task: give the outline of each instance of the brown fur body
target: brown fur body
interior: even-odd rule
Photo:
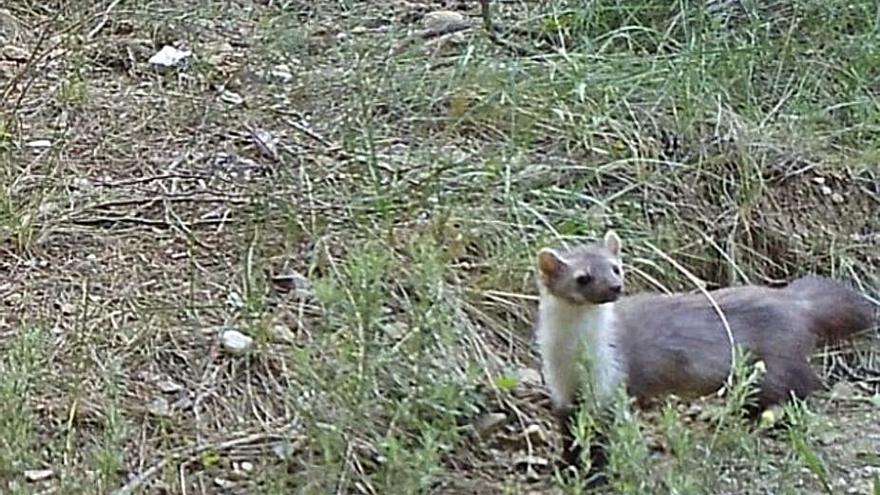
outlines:
[[[705,396],[723,387],[731,369],[731,349],[727,328],[736,342],[765,364],[766,372],[759,386],[757,405],[748,411],[753,418],[766,408],[783,402],[791,397],[805,398],[822,384],[808,361],[818,344],[842,339],[878,324],[878,310],[873,304],[853,290],[831,279],[811,276],[800,278],[781,288],[744,286],[720,289],[708,293],[680,293],[669,295],[643,293],[621,298],[624,276],[620,267],[621,241],[613,232],[609,232],[602,243],[580,246],[564,252],[546,249],[537,256],[544,322],[539,316],[538,328],[546,370],[553,371],[554,413],[563,431],[565,444],[563,462],[576,465],[579,455],[570,428],[575,399],[555,388],[565,384],[564,363],[551,361],[572,355],[557,351],[569,345],[555,337],[611,342],[612,351],[605,350],[594,366],[619,368],[626,391],[641,404],[671,394],[686,397]],[[611,305],[613,317],[602,319],[584,318],[583,327],[554,328],[555,308],[562,308],[568,313],[594,314],[597,307]],[[590,448],[594,468],[606,462],[603,449]],[[719,307],[728,322],[726,327],[712,301]],[[595,337],[602,334],[614,336],[609,340]],[[561,321],[581,321],[570,316]]]
[[[766,364],[766,374],[760,386],[757,408],[762,409],[786,400],[792,394],[802,400],[822,384],[808,362],[819,342],[832,342],[871,327],[876,319],[874,306],[865,298],[841,284],[826,278],[806,277],[796,280],[784,288],[744,286],[709,292],[725,316],[735,342],[748,350]],[[731,353],[726,329],[716,310],[703,293],[665,295],[641,294],[623,298],[616,303],[615,312],[619,322],[619,349],[624,357],[627,390],[641,402],[673,393],[683,397],[703,396],[718,390],[725,382],[731,368]]]

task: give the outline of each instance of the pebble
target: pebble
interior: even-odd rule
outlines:
[[[192,55],[192,52],[187,50],[180,50],[170,46],[166,45],[149,59],[149,63],[156,66],[169,67],[174,66]]]
[[[163,393],[172,394],[180,391],[183,387],[179,384],[170,380],[163,380],[158,383],[159,388]]]
[[[540,425],[536,424],[530,424],[523,432],[524,436],[527,438],[533,443],[545,444],[547,441],[546,436],[543,430]]]
[[[149,403],[148,408],[150,413],[156,416],[163,417],[167,417],[171,416],[171,408],[167,400],[161,397],[158,397]]]
[[[38,139],[27,142],[27,146],[30,148],[36,153],[43,151],[51,147],[52,145],[51,141],[47,139]]]
[[[548,466],[550,463],[548,459],[541,457],[533,455],[519,455],[514,460],[514,464],[518,466],[540,466],[538,467]]]
[[[438,32],[458,26],[468,26],[470,23],[469,19],[459,12],[451,11],[441,10],[425,14],[422,20],[423,26],[430,31]]]
[[[300,297],[309,298],[314,295],[312,284],[308,278],[302,274],[294,270],[290,270],[286,272],[272,276],[271,281],[280,289],[287,291],[294,291]]]
[[[485,414],[476,420],[474,424],[474,429],[479,437],[484,438],[490,436],[504,425],[507,420],[507,415],[503,413],[495,412],[491,413]]]
[[[37,482],[45,480],[50,478],[54,475],[54,471],[50,469],[40,469],[36,470],[24,470],[24,477],[30,482]]]
[[[252,338],[236,330],[225,330],[221,336],[221,341],[224,349],[231,354],[238,355],[244,354],[252,346],[253,342]]]
[[[30,53],[28,50],[12,45],[7,45],[0,48],[0,58],[16,62],[26,62],[30,57]]]
[[[215,485],[223,489],[231,489],[236,485],[233,481],[220,477],[215,477],[214,480]]]

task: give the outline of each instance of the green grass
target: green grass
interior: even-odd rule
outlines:
[[[0,42],[38,51],[61,47],[31,65],[0,64],[0,91],[16,104],[0,106],[0,261],[6,316],[0,318],[1,492],[109,493],[127,484],[143,493],[215,493],[228,486],[252,493],[520,493],[557,489],[577,494],[578,486],[553,474],[557,438],[541,384],[526,379],[539,364],[531,342],[535,312],[534,255],[541,247],[595,238],[612,226],[623,236],[629,291],[694,289],[677,264],[711,287],[821,273],[848,280],[878,298],[880,263],[876,246],[880,223],[880,104],[880,9],[874,1],[775,0],[763,2],[633,0],[490,2],[500,38],[534,54],[518,56],[481,32],[478,5],[468,6],[476,27],[447,39],[405,42],[425,12],[398,2],[281,2],[247,5],[187,0],[172,3],[147,1],[46,6],[23,0],[4,7],[30,34],[13,36],[0,15]],[[866,463],[848,446],[878,450],[876,368],[877,338],[818,353],[815,364],[830,378],[851,380],[858,396],[841,404],[823,397],[787,409],[793,425],[780,431],[753,430],[736,417],[754,370],[744,369],[724,400],[674,401],[644,412],[620,399],[610,433],[614,491],[622,493],[825,493],[851,487],[878,490]],[[166,43],[193,49],[190,65],[159,71],[145,61]],[[249,352],[235,357],[223,351],[218,334],[234,327],[256,340]],[[278,161],[262,155],[248,133],[261,128],[277,138]],[[505,425],[486,439],[473,434],[478,419],[492,412],[506,415]],[[272,280],[294,272],[309,281],[309,289],[287,291]],[[52,139],[52,149],[40,155],[26,146],[33,139]],[[27,481],[25,470],[53,469],[48,481]],[[166,416],[149,409],[159,397],[170,405]],[[238,94],[245,103],[230,104],[223,91]],[[291,78],[270,75],[283,63]]]

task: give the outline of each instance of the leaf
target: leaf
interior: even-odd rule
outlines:
[[[519,380],[515,377],[511,376],[500,376],[495,381],[495,386],[504,392],[508,392],[512,390],[519,384]]]
[[[805,441],[799,436],[794,436],[793,441],[794,447],[796,451],[801,457],[811,472],[819,478],[825,492],[829,494],[833,493],[828,479],[828,475],[824,465],[817,455],[807,446]]]
[[[761,414],[760,419],[760,428],[767,428],[771,427],[775,424],[777,420],[775,412],[771,409],[767,409]]]
[[[215,451],[210,450],[205,452],[201,455],[201,462],[204,467],[208,469],[215,467],[220,463],[221,459],[220,454]]]

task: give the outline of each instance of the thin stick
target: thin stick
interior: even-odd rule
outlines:
[[[104,11],[101,19],[98,23],[87,35],[87,39],[90,40],[94,38],[103,28],[106,24],[108,22],[109,16],[112,11],[122,0],[114,0]]]

